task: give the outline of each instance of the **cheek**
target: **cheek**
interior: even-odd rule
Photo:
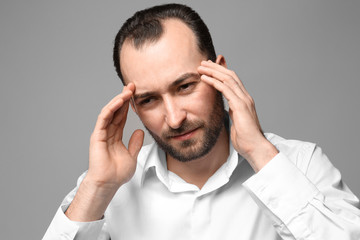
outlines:
[[[163,120],[160,113],[155,110],[151,110],[153,111],[138,111],[138,115],[140,119],[144,125],[146,127],[151,131],[157,134],[159,134],[160,131],[163,123]]]
[[[194,114],[198,115],[198,117],[202,116],[206,117],[212,110],[214,105],[215,100],[216,90],[210,86],[204,83],[204,86],[201,86],[196,93],[195,93],[189,98],[187,102],[189,103],[188,108],[190,113],[194,110]],[[193,109],[192,111],[189,109]]]

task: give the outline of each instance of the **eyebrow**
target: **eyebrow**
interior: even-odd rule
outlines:
[[[186,80],[190,78],[194,77],[198,79],[200,78],[200,75],[198,73],[188,72],[190,73],[185,73],[183,74],[179,77],[173,82],[170,84],[168,88],[173,88],[179,85]],[[134,100],[138,100],[139,99],[144,98],[155,95],[157,93],[154,91],[150,91],[152,92],[148,92],[137,94],[134,95]]]

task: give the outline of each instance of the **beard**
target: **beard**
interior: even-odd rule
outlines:
[[[145,125],[145,127],[161,149],[166,153],[181,162],[188,162],[199,158],[209,153],[216,143],[221,131],[224,126],[225,111],[223,99],[221,93],[217,91],[214,106],[206,121],[202,120],[195,120],[191,121],[185,119],[181,126],[176,129],[169,128],[161,134],[161,137],[152,132]],[[201,139],[187,139],[175,144],[171,144],[170,141],[172,137],[186,133],[195,129],[204,131]]]

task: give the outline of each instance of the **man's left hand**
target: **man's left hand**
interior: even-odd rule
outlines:
[[[255,108],[255,104],[253,99],[246,90],[243,84],[234,71],[232,71],[218,64],[209,60],[207,61],[202,61],[200,66],[198,67],[198,71],[201,76],[201,80],[210,85],[222,93],[225,98],[227,99],[229,107],[229,114],[232,121],[231,132],[231,140],[233,145],[237,152],[245,158],[256,172],[257,172],[269,162],[278,152],[276,148],[264,137]]]

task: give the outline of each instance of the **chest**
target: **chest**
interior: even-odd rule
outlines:
[[[107,227],[112,239],[167,239],[205,239],[209,240],[214,239],[226,239],[259,240],[267,239],[271,240],[280,239],[271,223],[252,199],[246,190],[239,184],[228,184],[216,190],[201,196],[196,192],[192,191],[175,193],[167,191],[166,187],[160,183],[153,182],[142,189],[129,189],[115,196],[105,215]]]

